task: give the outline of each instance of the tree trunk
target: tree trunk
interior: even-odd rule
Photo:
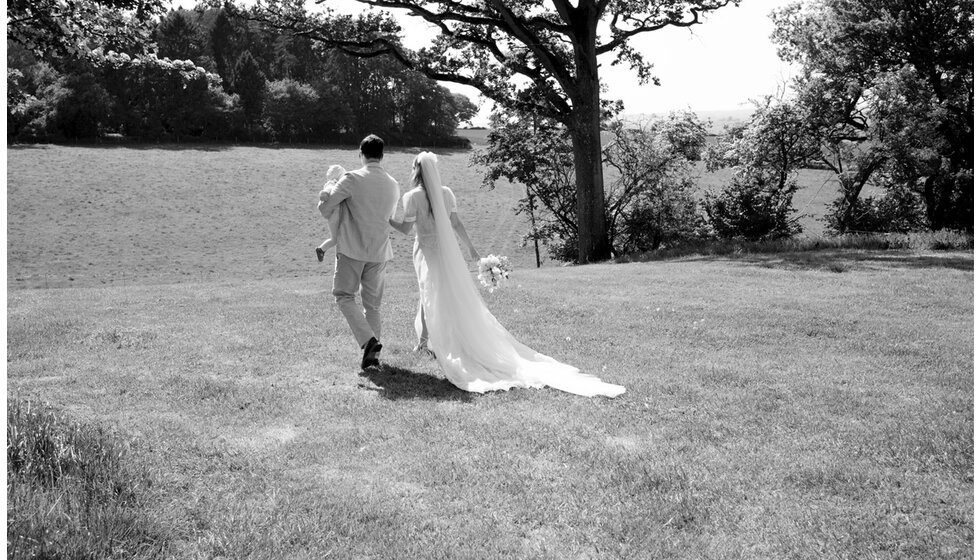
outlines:
[[[574,45],[574,53],[577,78],[575,91],[570,93],[572,113],[566,124],[571,135],[576,179],[578,239],[578,262],[582,264],[610,259],[611,248],[606,229],[604,187],[602,164],[600,87],[596,48],[596,15],[586,12],[595,7],[589,3],[581,3],[580,19],[573,23],[578,37]]]
[[[597,114],[593,125],[586,121],[571,125],[571,132],[575,166],[577,207],[576,214],[578,229],[578,263],[584,263],[605,260],[611,256],[605,221],[604,187],[599,124]]]

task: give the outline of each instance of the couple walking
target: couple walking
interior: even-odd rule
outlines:
[[[414,160],[410,177],[411,189],[402,197],[403,219],[396,219],[400,191],[397,182],[383,169],[384,141],[373,134],[361,141],[360,156],[363,167],[346,173],[338,180],[324,187],[318,209],[330,221],[337,252],[333,288],[335,299],[363,352],[361,368],[378,366],[381,349],[381,305],[384,291],[386,262],[393,258],[388,228],[415,235],[413,257],[421,299],[414,325],[420,341],[415,350],[432,352],[449,381],[462,390],[481,393],[518,387],[549,387],[584,396],[618,396],[626,390],[621,386],[610,384],[537,352],[516,340],[490,313],[469,274],[457,237],[465,244],[470,257],[480,259],[459,217],[454,192],[442,184],[435,154],[423,151]]]

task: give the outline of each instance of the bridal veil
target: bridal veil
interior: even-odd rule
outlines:
[[[603,382],[598,377],[580,372],[577,368],[557,361],[520,343],[491,314],[471,277],[458,243],[443,200],[442,184],[435,154],[424,152],[418,157],[436,228],[437,242],[422,252],[426,262],[418,270],[422,304],[429,333],[429,344],[446,376],[456,386],[467,391],[480,392],[520,387],[537,388],[547,386],[577,395],[615,397],[626,391],[624,387]]]

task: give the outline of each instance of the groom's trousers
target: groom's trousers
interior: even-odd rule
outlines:
[[[372,337],[381,340],[381,318],[380,309],[384,291],[384,286],[386,262],[370,262],[355,260],[338,252],[334,274],[333,292],[337,305],[347,321],[359,346],[363,347]],[[355,299],[360,290],[360,305]]]

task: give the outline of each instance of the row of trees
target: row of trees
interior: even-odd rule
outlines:
[[[348,56],[310,40],[249,19],[249,12],[230,6],[172,11],[142,24],[134,17],[120,20],[118,30],[127,29],[128,36],[79,36],[76,43],[35,34],[38,18],[28,18],[14,29],[8,44],[8,141],[65,138],[93,138],[109,133],[154,140],[177,140],[195,138],[265,141],[345,141],[372,130],[396,142],[450,143],[459,124],[474,117],[478,108],[467,98],[388,58],[365,59]],[[392,25],[386,18],[371,16],[339,18],[337,24],[367,30]]]

